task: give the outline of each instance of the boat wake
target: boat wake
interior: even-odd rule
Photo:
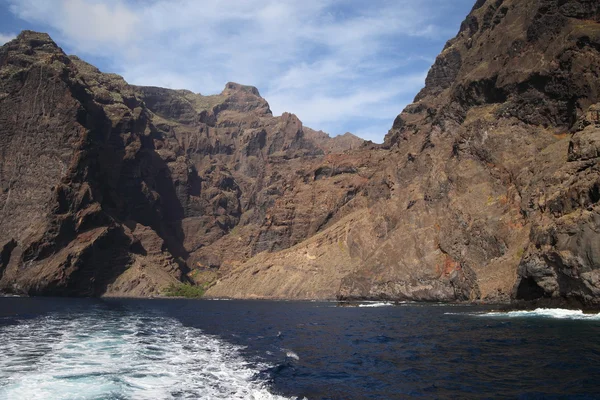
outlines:
[[[269,392],[267,382],[259,378],[259,373],[270,366],[251,364],[243,359],[240,352],[243,348],[229,344],[194,328],[185,327],[175,319],[160,317],[151,317],[123,313],[117,316],[114,312],[100,317],[97,313],[73,316],[47,316],[0,328],[0,399],[96,399],[103,398],[126,399],[165,399],[178,398],[213,399],[284,399]]]

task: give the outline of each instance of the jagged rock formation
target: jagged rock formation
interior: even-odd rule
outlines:
[[[600,173],[597,162],[600,152],[600,5],[591,0],[478,0],[456,37],[449,41],[431,69],[425,87],[395,121],[382,146],[369,145],[349,134],[334,139],[306,127],[291,113],[275,118],[255,88],[229,83],[220,95],[204,96],[187,91],[131,86],[115,75],[104,74],[75,57],[68,57],[45,35],[26,32],[0,49],[0,131],[1,150],[0,289],[33,294],[118,295],[154,295],[171,282],[189,279],[209,286],[207,296],[248,298],[358,298],[439,301],[495,301],[522,300],[573,301],[589,305],[600,305]]]
[[[398,178],[414,182],[410,172],[423,174],[420,179],[431,184],[421,185],[426,214],[445,212],[445,216],[432,221],[440,251],[469,273],[464,279],[471,282],[471,296],[493,297],[497,293],[519,299],[554,298],[572,298],[585,303],[598,303],[600,255],[598,229],[598,167],[594,152],[600,84],[597,77],[600,70],[600,5],[594,1],[497,1],[479,1],[463,24],[457,37],[449,42],[429,73],[426,86],[407,109],[398,117],[386,139],[386,144],[407,161]]]
[[[26,31],[0,49],[0,183],[2,187],[0,225],[0,289],[18,293],[53,295],[157,295],[166,285],[186,279],[190,269],[211,273],[264,250],[273,251],[295,245],[342,216],[365,182],[343,178],[330,185],[332,177],[348,171],[355,173],[354,166],[336,160],[334,153],[360,145],[361,140],[355,137],[342,141],[305,128],[292,113],[273,118],[268,105],[255,88],[229,83],[219,96],[202,96],[188,91],[130,86],[118,75],[104,74],[76,57],[67,57],[47,35]]]
[[[595,1],[553,1],[479,0],[462,25],[457,37],[449,41],[428,75],[425,87],[396,120],[384,143],[388,151],[376,168],[385,189],[369,196],[370,205],[321,233],[318,238],[277,255],[249,261],[244,269],[224,278],[211,293],[233,296],[283,296],[310,281],[310,271],[327,276],[328,266],[336,264],[336,271],[351,271],[342,277],[329,275],[339,299],[374,298],[453,301],[460,300],[507,301],[511,299],[571,300],[590,305],[599,304],[600,244],[598,220],[598,130],[600,51],[600,5]],[[296,286],[282,290],[269,283],[285,270],[294,269],[285,282]]]

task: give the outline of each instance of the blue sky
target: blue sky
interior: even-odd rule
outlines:
[[[0,43],[7,41],[24,29],[48,32],[67,53],[76,54],[106,72],[116,72],[133,84],[189,89],[204,94],[219,93],[228,81],[256,86],[269,102],[276,116],[285,111],[295,113],[308,126],[335,135],[350,131],[366,139],[381,142],[396,116],[414,97],[424,83],[426,73],[447,40],[454,36],[476,0],[102,0],[0,0]]]

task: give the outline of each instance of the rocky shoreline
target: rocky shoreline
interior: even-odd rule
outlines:
[[[209,297],[193,298],[181,296],[167,296],[163,295],[149,296],[103,296],[100,298],[109,299],[165,300],[190,300],[213,301],[230,301],[234,300],[255,301],[296,302],[322,302],[335,303],[341,307],[355,307],[361,304],[370,303],[384,303],[396,306],[403,305],[424,305],[437,304],[441,306],[485,306],[489,307],[500,312],[523,311],[533,311],[537,309],[555,309],[580,310],[586,313],[596,313],[600,312],[600,306],[594,305],[591,306],[576,300],[570,299],[563,299],[549,298],[526,301],[525,300],[485,301],[480,300],[474,301],[463,301],[445,302],[404,300],[380,298],[340,299],[336,298],[315,300],[308,298],[304,299],[292,298],[217,298]],[[17,298],[25,298],[32,297],[25,294],[17,294],[0,292],[0,297]]]

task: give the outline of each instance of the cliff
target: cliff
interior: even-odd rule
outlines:
[[[27,31],[0,49],[0,208],[0,290],[31,294],[82,295],[156,295],[173,282],[188,281],[208,287],[207,296],[243,298],[379,299],[439,301],[506,301],[513,300],[570,301],[591,306],[600,304],[600,178],[597,161],[600,156],[600,6],[592,0],[478,0],[456,37],[449,41],[428,74],[425,87],[395,121],[382,146],[367,144],[350,134],[334,138],[305,127],[292,113],[275,118],[256,88],[229,83],[220,95],[206,96],[183,90],[131,86],[115,75],[103,73],[75,57],[66,56],[46,35]]]
[[[360,188],[345,178],[331,184],[331,177],[354,166],[336,162],[334,153],[362,145],[357,137],[339,140],[303,127],[292,113],[275,118],[256,88],[229,83],[220,95],[204,96],[187,91],[130,86],[118,75],[105,74],[76,57],[65,55],[47,35],[26,31],[0,49],[0,174],[1,194],[0,241],[1,247],[0,290],[35,295],[130,295],[143,296],[159,294],[167,286],[200,274],[210,283],[216,272],[262,251],[275,251],[301,242],[346,212],[344,208]],[[320,194],[326,190],[328,201]]]
[[[369,206],[354,213],[307,242],[274,256],[263,255],[224,279],[210,293],[233,296],[278,296],[316,285],[317,276],[327,276],[333,284],[330,293],[341,299],[378,299],[444,301],[483,301],[538,300],[554,303],[571,302],[597,306],[599,285],[598,152],[600,45],[600,7],[595,1],[479,1],[462,25],[457,36],[449,41],[429,72],[425,87],[397,118],[385,141],[386,154],[377,161],[378,176],[371,183],[384,190],[369,194]],[[344,277],[333,276],[329,271],[344,271]],[[276,278],[284,274],[288,277],[282,281]]]

